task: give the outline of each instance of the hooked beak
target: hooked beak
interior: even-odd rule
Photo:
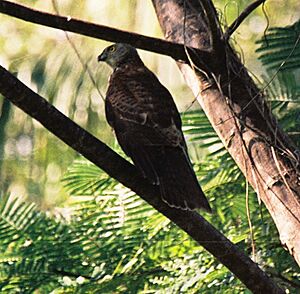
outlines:
[[[97,57],[98,62],[105,61],[107,57],[107,56],[106,52],[102,52],[98,57],[98,59]]]

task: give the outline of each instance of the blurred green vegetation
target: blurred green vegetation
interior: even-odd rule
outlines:
[[[0,287],[8,292],[17,289],[23,293],[29,293],[37,288],[41,293],[119,293],[181,293],[249,293],[235,277],[183,233],[136,196],[85,161],[73,161],[80,156],[47,131],[38,123],[1,98],[0,103],[0,181],[2,193],[0,208]],[[80,63],[64,32],[28,23],[0,14],[0,64],[16,74],[25,83],[44,97],[77,123],[115,149],[119,150],[112,132],[105,121],[103,100]],[[207,216],[210,221],[244,251],[251,255],[251,239],[245,205],[245,179],[226,152],[204,115],[194,101],[194,97],[185,84],[175,64],[170,58],[142,51],[142,57],[148,67],[155,72],[171,92],[182,114],[186,134],[197,174],[216,212],[213,217]],[[299,5],[297,0],[281,1],[266,2],[267,19],[260,7],[249,16],[234,35],[232,42],[253,74],[259,78],[262,86],[266,86],[275,72],[268,65],[273,64],[272,51],[266,51],[263,35],[268,23],[272,27],[291,25],[299,16]],[[143,0],[95,0],[77,1],[57,1],[60,14],[74,17],[152,36],[162,37],[151,2]],[[266,209],[259,206],[254,192],[250,190],[250,209],[256,247],[256,261],[274,278],[292,293],[298,293],[286,279],[296,283],[298,276],[295,262],[280,245],[275,227]],[[284,128],[299,146],[299,71],[294,72],[280,71],[273,83],[266,90],[273,109]],[[96,60],[97,55],[108,43],[72,34],[68,34],[93,74],[100,92],[105,93],[110,69],[105,65],[99,65]],[[224,27],[228,26],[249,2],[245,1],[215,1]],[[52,1],[28,1],[16,2],[46,11],[55,12]],[[260,54],[265,68],[258,59]],[[260,47],[261,52],[254,53]]]

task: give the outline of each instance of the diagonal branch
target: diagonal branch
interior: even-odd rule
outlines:
[[[212,254],[229,269],[254,293],[284,293],[267,275],[260,267],[244,254],[232,243],[201,216],[197,213],[173,208],[170,207],[161,200],[159,190],[157,187],[150,184],[140,176],[135,167],[117,154],[103,143],[84,130],[60,112],[43,98],[26,86],[14,76],[5,69],[0,66],[0,93],[25,112],[38,121],[51,132],[72,148],[102,169],[118,181],[134,191],[156,209],[167,217],[187,233],[195,240]]]
[[[230,26],[227,30],[224,35],[224,39],[226,42],[229,38],[240,25],[257,7],[264,3],[265,3],[266,0],[257,0],[247,6],[243,11]]]
[[[98,39],[100,39],[112,42],[120,42],[127,43],[137,48],[169,56],[176,60],[180,60],[189,63],[189,59],[186,53],[184,45],[171,42],[161,39],[138,34],[122,30],[115,29],[110,27],[91,23],[69,17],[60,16],[36,10],[14,3],[3,0],[0,3],[0,13],[2,13],[26,21],[54,28],[79,34]],[[197,55],[197,59],[205,60],[209,64],[214,64],[211,53],[207,50],[201,50],[193,48],[188,48],[188,52],[192,58]],[[204,63],[202,67],[206,67]]]

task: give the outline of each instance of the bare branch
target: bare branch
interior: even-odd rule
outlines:
[[[284,293],[267,275],[263,270],[255,263],[209,223],[198,213],[171,208],[161,200],[160,193],[158,187],[152,185],[139,175],[135,167],[117,154],[103,143],[81,128],[51,105],[46,100],[30,89],[0,65],[0,93],[25,112],[38,121],[51,132],[72,148],[102,169],[118,181],[134,191],[155,208],[176,224],[213,255],[230,270],[254,293]]]
[[[297,281],[291,280],[280,273],[276,273],[270,272],[270,275],[273,277],[281,280],[285,283],[296,289],[300,290],[300,283]]]
[[[2,0],[4,1],[0,1],[0,13],[2,13],[26,21],[54,28],[79,34],[98,39],[100,39],[112,42],[121,42],[130,44],[137,48],[169,56],[178,61],[181,60],[188,63],[189,59],[186,54],[184,46],[180,44],[174,43],[161,39],[142,35],[126,31],[115,29],[107,26],[95,24],[67,17],[60,16],[32,9],[18,4]],[[211,66],[215,63],[211,53],[207,50],[201,50],[193,48],[189,48],[188,52],[192,58],[197,55],[197,59],[204,60],[203,67],[206,67],[207,62]]]
[[[244,10],[237,18],[229,27],[225,33],[224,35],[224,39],[226,42],[229,38],[240,25],[255,9],[266,1],[267,0],[256,0],[245,8]]]

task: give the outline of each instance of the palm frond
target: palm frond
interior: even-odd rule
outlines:
[[[241,172],[236,165],[227,151],[202,110],[197,110],[195,111],[187,112],[183,117],[183,129],[188,141],[196,144],[198,149],[208,150],[207,154],[201,161],[201,165],[195,166],[197,173],[202,180],[201,183],[205,183],[205,188],[208,189],[213,186],[220,185],[227,181],[234,181],[241,176]]]
[[[265,91],[267,97],[271,104],[273,112],[277,117],[281,125],[287,133],[289,133],[296,144],[300,147],[300,135],[298,131],[300,126],[300,123],[298,117],[300,117],[300,91],[299,78],[300,56],[300,21],[298,21],[290,26],[283,28],[272,28],[267,35],[257,42],[261,46],[256,50],[260,54],[259,58],[266,67],[267,69],[267,74],[263,76],[263,82],[262,86]]]
[[[117,182],[110,178],[97,167],[91,163],[86,160],[81,159],[75,161],[69,168],[67,172],[64,176],[62,180],[67,191],[72,195],[83,196],[81,195],[90,196],[96,196],[100,193],[106,190],[112,190],[115,185],[117,185]]]
[[[278,70],[282,71],[287,70],[292,70],[299,69],[300,65],[300,21],[298,21],[290,26],[282,28],[271,28],[265,36],[265,37],[256,42],[261,46],[255,51],[261,54],[260,55],[259,58],[268,70]]]

